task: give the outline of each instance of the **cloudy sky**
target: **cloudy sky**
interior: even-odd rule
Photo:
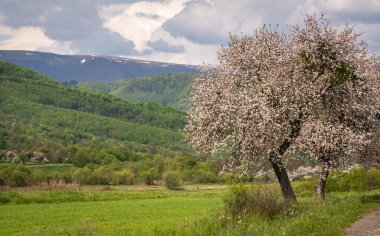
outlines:
[[[364,33],[362,37],[368,42],[372,51],[380,53],[380,0],[235,0],[84,0],[0,0],[0,49],[13,50],[33,50],[67,54],[117,55],[150,60],[191,64],[216,63],[216,51],[228,42],[229,34],[251,33],[264,23],[278,25],[280,29],[286,30],[287,25],[301,22],[306,14],[325,12],[335,25],[355,24],[358,31]]]

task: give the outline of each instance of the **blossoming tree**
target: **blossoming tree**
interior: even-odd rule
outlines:
[[[280,184],[285,199],[297,201],[287,175],[285,154],[291,149],[301,148],[327,169],[338,166],[334,163],[346,163],[346,159],[341,157],[365,141],[371,129],[369,123],[377,111],[378,100],[371,91],[378,92],[378,74],[375,67],[377,60],[369,55],[364,44],[355,44],[357,36],[349,26],[340,31],[331,28],[325,19],[308,16],[303,26],[294,26],[289,37],[267,26],[258,29],[253,35],[232,36],[228,47],[220,49],[218,56],[220,64],[216,67],[210,67],[193,80],[193,94],[189,111],[189,120],[187,128],[191,138],[190,143],[200,152],[207,152],[222,156],[226,170],[237,170],[243,173],[249,171],[250,167],[270,163]],[[322,143],[333,141],[343,146],[332,151]]]
[[[193,80],[193,94],[189,111],[189,121],[187,129],[191,135],[191,143],[198,151],[209,151],[213,154],[221,154],[224,158],[224,166],[226,170],[238,170],[243,173],[249,170],[252,165],[259,165],[269,161],[274,169],[285,198],[292,200],[296,199],[289,180],[282,158],[295,138],[299,134],[302,120],[302,106],[306,105],[302,98],[302,90],[299,90],[297,84],[302,87],[302,83],[293,78],[288,56],[290,50],[288,41],[285,36],[274,30],[264,26],[252,36],[231,36],[231,41],[228,48],[222,48],[219,52],[220,65],[215,68],[210,68]]]
[[[313,16],[308,16],[303,26],[292,27],[291,40],[294,44],[299,56],[298,65],[295,67],[300,76],[313,82],[309,89],[312,96],[309,112],[305,117],[300,134],[297,138],[295,146],[304,150],[310,157],[315,159],[320,166],[321,174],[316,187],[317,197],[323,199],[326,181],[330,170],[334,168],[344,168],[355,163],[365,163],[369,161],[368,157],[361,155],[359,151],[365,147],[370,140],[376,139],[377,119],[380,109],[379,105],[380,79],[378,68],[379,64],[378,58],[368,52],[366,43],[358,40],[359,34],[355,33],[354,27],[348,26],[341,29],[331,27],[328,20],[322,15],[319,19]]]

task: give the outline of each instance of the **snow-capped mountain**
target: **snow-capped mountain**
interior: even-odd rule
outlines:
[[[0,61],[5,61],[32,69],[49,76],[61,82],[74,80],[75,81],[110,81],[154,75],[158,74],[184,72],[198,72],[200,68],[196,66],[158,62],[137,60],[124,57],[106,56],[78,55],[61,55],[50,53],[30,51],[12,50],[0,50]]]

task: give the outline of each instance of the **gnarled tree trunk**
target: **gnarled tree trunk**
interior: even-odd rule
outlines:
[[[286,170],[281,160],[292,143],[295,138],[297,138],[301,131],[302,119],[303,115],[300,113],[298,118],[291,123],[292,127],[291,131],[287,139],[285,139],[276,152],[272,152],[269,159],[271,163],[279,183],[280,183],[281,188],[284,198],[289,201],[296,202],[296,197],[293,190]]]
[[[280,183],[281,188],[283,195],[285,199],[292,202],[296,202],[297,200],[291,185],[290,182],[287,172],[282,163],[279,161],[270,160],[271,163],[279,183]]]
[[[325,168],[324,167],[321,171],[321,173],[318,181],[315,186],[316,195],[318,199],[323,200],[325,199],[325,188],[327,180],[329,174],[329,170]]]

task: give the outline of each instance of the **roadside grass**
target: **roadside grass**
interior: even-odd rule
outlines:
[[[256,215],[247,215],[233,219],[230,216],[224,215],[223,211],[207,216],[193,224],[186,225],[186,227],[179,228],[175,231],[164,231],[156,232],[156,235],[239,235],[281,235],[302,236],[307,235],[334,236],[345,235],[345,229],[360,217],[370,211],[380,207],[380,190],[372,190],[374,191],[363,192],[333,193],[328,195],[326,201],[319,201],[314,198],[300,198],[298,204],[291,207],[285,212],[273,218],[265,217],[260,217]]]
[[[227,191],[227,185],[195,185],[185,186],[184,190],[168,190],[160,186],[84,186],[67,190],[51,189],[14,188],[10,191],[0,192],[0,235],[344,235],[345,229],[360,216],[380,206],[380,189],[363,192],[328,193],[326,201],[322,202],[316,200],[313,193],[305,182],[294,182],[295,190],[303,196],[298,198],[299,203],[290,207],[284,212],[271,218],[252,215],[246,215],[236,218],[232,218],[224,213],[222,199]],[[278,188],[277,184],[265,184],[265,187]]]

